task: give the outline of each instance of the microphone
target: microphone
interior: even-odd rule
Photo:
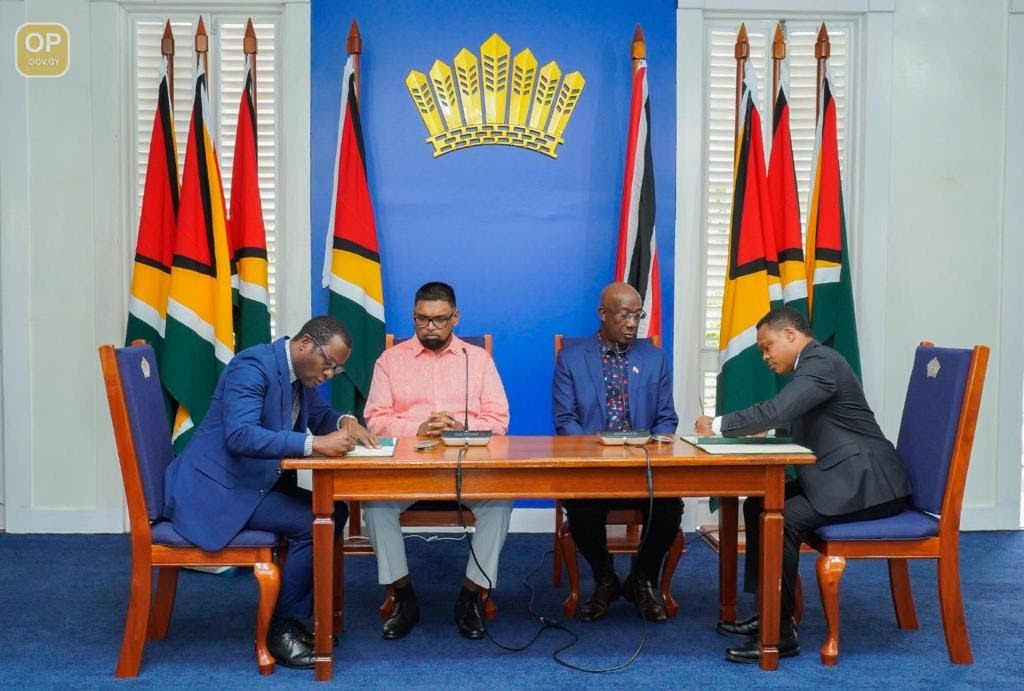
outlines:
[[[465,388],[464,422],[464,426],[463,430],[468,433],[469,432],[468,421],[469,382],[469,368],[468,353],[465,347],[462,347],[462,352],[464,356],[465,374],[464,378]]]
[[[441,439],[446,446],[487,446],[493,433],[489,430],[475,431],[470,431],[468,424],[469,390],[469,360],[467,348],[463,347],[461,349],[464,356],[464,383],[465,387],[464,396],[464,427],[462,431],[445,431],[441,433]]]

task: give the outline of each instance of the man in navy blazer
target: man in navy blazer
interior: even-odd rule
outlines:
[[[277,533],[288,541],[289,551],[282,573],[281,588],[268,636],[268,647],[279,663],[293,667],[311,667],[315,661],[311,635],[301,620],[312,615],[312,516],[310,491],[297,487],[295,471],[282,471],[280,459],[314,454],[336,456],[350,451],[357,442],[377,446],[376,439],[349,414],[339,414],[322,401],[314,388],[341,372],[351,351],[352,339],[346,327],[336,319],[324,316],[311,319],[294,338],[252,347],[237,354],[221,374],[206,415],[190,443],[166,469],[164,515],[171,519],[176,530],[190,541],[209,552],[221,549],[244,528]],[[339,501],[335,506],[335,529],[340,534],[347,518],[347,506]]]
[[[640,295],[627,283],[611,283],[602,291],[598,314],[602,324],[596,335],[564,347],[557,356],[553,385],[553,414],[555,430],[558,435],[594,434],[608,430],[615,431],[645,429],[654,434],[675,434],[678,420],[673,403],[671,378],[663,351],[646,340],[636,340],[638,326],[646,316]],[[597,500],[567,500],[563,502],[574,541],[593,571],[595,591],[580,608],[581,620],[590,621],[604,617],[611,602],[623,595],[634,604],[648,621],[665,622],[667,617],[651,586],[659,577],[664,557],[676,536],[683,510],[680,499],[654,499],[653,513],[645,517],[643,549],[638,553],[635,567],[623,583],[618,580],[607,545],[605,522],[610,509],[649,509],[649,500]]]

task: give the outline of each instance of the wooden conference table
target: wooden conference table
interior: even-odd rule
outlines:
[[[814,463],[814,455],[758,454],[711,455],[677,438],[672,444],[647,444],[652,461],[654,494],[659,497],[722,496],[720,551],[720,620],[735,621],[736,587],[737,497],[763,496],[760,604],[762,670],[777,669],[780,604],[785,464]],[[458,447],[438,446],[425,452],[412,449],[418,438],[399,438],[394,457],[314,457],[283,459],[283,468],[313,470],[314,610],[316,646],[315,678],[322,681],[332,679],[332,631],[341,624],[340,613],[332,613],[334,540],[333,500],[454,500]],[[644,453],[640,448],[602,445],[592,436],[495,436],[487,447],[468,447],[462,463],[462,498],[466,500],[537,498],[644,498],[648,496]]]

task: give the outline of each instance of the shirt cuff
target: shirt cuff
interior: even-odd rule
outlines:
[[[307,431],[305,440],[304,445],[303,455],[307,457],[313,455],[313,434]]]
[[[355,415],[348,413],[340,415],[336,422],[336,429],[341,432],[343,421],[347,418],[351,418],[358,421]]]
[[[721,416],[716,416],[713,420],[711,426],[713,433],[717,436],[721,436],[722,418]]]

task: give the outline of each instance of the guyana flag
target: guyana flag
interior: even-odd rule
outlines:
[[[258,179],[256,120],[254,86],[250,64],[247,58],[244,84],[239,106],[233,162],[229,220],[228,227],[232,256],[232,278],[234,305],[235,352],[270,341],[270,319],[268,289],[268,263],[265,228]]]
[[[838,152],[836,109],[830,86],[830,75],[826,72],[821,89],[814,157],[812,161],[812,191],[808,216],[806,260],[808,288],[808,308],[812,327],[818,340],[840,352],[846,359],[855,373],[860,377],[860,363],[849,256]]]
[[[366,174],[365,155],[355,84],[354,62],[350,55],[343,73],[338,142],[330,220],[326,236],[322,286],[329,288],[329,312],[348,326],[353,336],[353,350],[343,374],[332,379],[331,403],[335,409],[354,412],[361,417],[376,360],[384,348],[385,327],[380,260],[372,206]]]
[[[778,257],[783,300],[786,305],[807,314],[807,289],[799,204],[790,128],[790,114],[785,84],[787,80],[784,71],[776,96],[773,118],[773,136],[768,172],[768,186],[773,222],[775,245]]]
[[[163,365],[165,384],[180,405],[172,433],[175,449],[180,451],[191,437],[192,430],[204,417],[220,373],[233,355],[232,302],[230,255],[222,186],[215,143],[209,127],[209,108],[205,74],[197,67],[194,79],[194,100],[187,143],[168,302]]]
[[[756,342],[756,324],[774,304],[782,300],[765,163],[761,121],[755,101],[756,87],[752,70],[748,70],[741,92],[740,107],[737,117],[742,118],[736,137],[733,200],[727,269],[723,300],[717,386],[716,415],[726,414],[770,398],[777,392],[776,376],[763,364]]]
[[[158,101],[154,116],[133,270],[130,304],[125,339],[126,346],[138,339],[145,340],[153,346],[160,366],[163,346],[179,194],[176,145],[166,57],[163,58],[159,76]]]

